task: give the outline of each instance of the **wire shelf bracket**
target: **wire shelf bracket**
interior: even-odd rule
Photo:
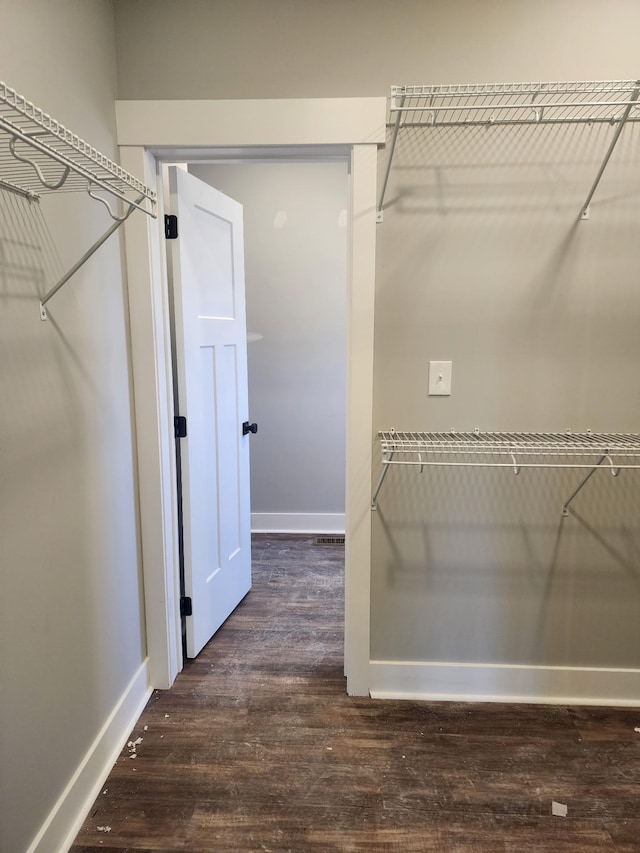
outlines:
[[[70,191],[85,191],[89,196],[105,205],[114,223],[43,297],[40,304],[40,319],[47,320],[45,305],[51,298],[135,210],[140,210],[153,217],[157,217],[155,192],[2,82],[0,82],[0,189],[17,194],[33,202],[38,202],[43,193]],[[125,204],[125,212],[121,215],[116,213],[106,198],[95,193],[101,191]]]
[[[602,81],[529,83],[391,86],[389,109],[389,124],[393,131],[385,173],[377,207],[377,222],[383,222],[385,197],[399,133],[405,127],[475,127],[544,125],[555,124],[608,124],[615,127],[615,132],[594,181],[580,210],[579,219],[590,219],[590,205],[626,123],[640,121],[640,80],[611,80]]]
[[[378,433],[382,455],[382,469],[372,498],[371,509],[376,511],[380,491],[391,466],[396,465],[419,467],[421,473],[426,467],[510,468],[516,476],[525,468],[583,469],[588,472],[562,506],[562,515],[569,515],[570,504],[596,472],[606,467],[615,478],[623,469],[640,469],[640,433],[540,433],[474,432],[460,433],[398,432],[391,430]]]
[[[43,322],[47,320],[46,304],[66,283],[90,258],[126,220],[136,208],[136,205],[132,203],[124,215],[116,218],[114,224],[97,240],[92,245],[84,254],[59,280],[45,295],[40,302],[40,317]],[[139,195],[138,200],[144,197]],[[97,199],[103,201],[98,196]]]

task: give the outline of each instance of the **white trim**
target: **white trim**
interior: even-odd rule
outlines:
[[[230,146],[234,147],[269,146],[385,144],[387,98],[370,97],[366,98],[223,100],[116,101],[116,119],[119,145],[143,146],[152,149],[177,146]]]
[[[345,513],[251,513],[251,531],[257,533],[302,533],[344,535],[345,531]]]
[[[345,670],[348,694],[353,695],[367,695],[369,688],[371,560],[371,510],[373,426],[373,356],[375,277],[377,148],[370,146],[353,146],[350,167],[350,196],[349,295],[347,315],[347,412],[346,435],[346,509],[347,525],[345,555]]]
[[[371,661],[371,686],[370,695],[374,698],[388,698],[439,701],[444,700],[461,701],[558,704],[569,705],[640,706],[640,669],[625,669],[495,664],[383,661]]]
[[[71,847],[83,823],[136,723],[150,698],[151,689],[148,685],[148,662],[144,661],[131,680],[36,836],[25,853],[43,853],[54,850],[63,853]]]
[[[149,172],[156,151],[160,160],[176,158],[177,150],[198,147],[203,157],[215,155],[216,147],[281,146],[348,146],[350,150],[350,242],[347,374],[348,380],[346,451],[345,671],[350,695],[366,695],[369,689],[370,565],[373,344],[373,310],[375,279],[375,207],[377,176],[377,146],[385,140],[386,98],[357,98],[353,99],[288,99],[280,101],[116,102],[116,114],[122,165],[133,174]],[[140,225],[139,217],[130,217],[125,226],[131,321],[143,569],[150,678],[153,687],[169,687],[180,652],[179,616],[177,607],[175,549],[177,518],[175,513],[173,449],[167,431],[172,423],[173,405],[167,386],[169,328],[159,226]]]
[[[158,192],[158,221],[146,216],[130,216],[125,223],[126,256],[133,378],[137,469],[146,635],[150,682],[154,688],[169,688],[182,667],[182,650],[179,608],[179,561],[177,527],[177,484],[173,421],[173,380],[171,356],[168,289],[166,285],[166,259],[160,243],[160,225],[164,215],[162,194]],[[161,185],[155,158],[142,149],[121,150],[121,164],[136,174],[143,174],[149,186],[156,189]]]

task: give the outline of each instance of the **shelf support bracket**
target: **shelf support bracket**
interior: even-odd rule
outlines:
[[[611,467],[611,472],[613,476],[618,476],[620,469],[615,467],[608,453],[604,453],[595,465],[583,479],[571,495],[565,502],[562,507],[562,516],[569,516],[569,506],[574,499],[590,479],[596,472],[603,462],[607,461]]]
[[[632,110],[635,106],[640,95],[640,80],[638,80],[634,89],[630,97],[630,101],[626,107],[616,129],[606,154],[586,199],[581,208],[580,215],[580,219],[589,220],[589,207],[598,186],[611,157],[626,123]]]
[[[380,224],[383,220],[383,205],[395,151],[402,115],[401,109],[404,106],[405,98],[404,94],[400,100],[399,108],[397,112],[392,139],[389,155],[378,204],[377,209],[376,221]]]
[[[119,216],[115,213],[108,200],[92,192],[92,184],[90,181],[87,187],[87,194],[93,199],[103,204],[106,208],[110,216],[115,222],[120,223],[124,222],[128,217],[138,202],[145,198],[142,194],[137,201],[136,199],[136,204],[132,204],[122,216]]]
[[[92,256],[126,220],[137,207],[145,196],[141,194],[136,201],[130,203],[129,207],[123,216],[117,219],[105,233],[96,241],[92,245],[84,254],[58,282],[45,294],[40,303],[40,317],[43,321],[47,319],[46,306],[48,302],[67,282]]]
[[[53,191],[61,188],[64,184],[70,172],[70,168],[68,165],[64,167],[61,176],[57,182],[48,182],[38,164],[34,161],[22,155],[18,154],[15,149],[16,137],[12,136],[9,142],[9,148],[11,153],[15,159],[32,167],[36,174],[41,184],[47,189]]]
[[[377,511],[377,499],[384,481],[389,470],[390,464],[394,456],[395,451],[391,451],[389,455],[388,459],[384,460],[383,465],[384,466],[379,478],[377,485],[372,498],[371,507],[373,511]]]

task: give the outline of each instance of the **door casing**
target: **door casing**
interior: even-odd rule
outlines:
[[[168,688],[182,667],[179,595],[176,477],[173,437],[173,384],[166,262],[163,247],[162,163],[223,158],[265,159],[284,156],[318,158],[347,154],[349,161],[349,220],[347,348],[345,620],[345,671],[349,695],[368,695],[370,682],[371,479],[373,436],[373,346],[376,222],[377,148],[385,142],[386,98],[344,98],[241,101],[121,101],[116,103],[118,138],[122,166],[159,192],[158,220],[140,216],[128,218],[125,227],[137,459],[142,577],[145,607],[145,628],[149,675],[152,688]]]

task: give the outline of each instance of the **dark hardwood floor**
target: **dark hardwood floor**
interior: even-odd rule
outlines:
[[[75,853],[94,851],[271,851],[275,853],[329,853],[333,851],[488,853],[529,851],[599,853],[640,851],[640,732],[640,710],[602,708],[380,701],[346,697],[343,673],[343,547],[313,545],[311,540],[257,537],[254,542],[254,589],[197,659],[188,665],[170,691],[154,693],[130,740],[141,739],[133,760],[125,747],[71,850]],[[552,816],[552,800],[567,805],[567,817]]]

